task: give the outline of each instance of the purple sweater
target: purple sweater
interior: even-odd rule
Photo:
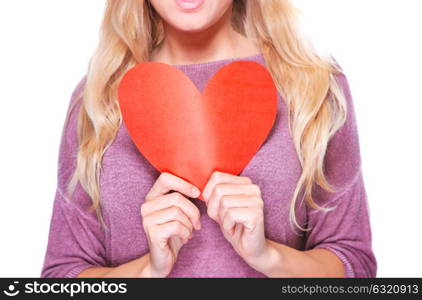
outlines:
[[[371,233],[367,200],[362,173],[358,134],[352,99],[346,77],[338,74],[337,78],[344,90],[348,100],[348,112],[346,124],[339,130],[329,143],[326,158],[326,173],[330,182],[339,190],[334,193],[328,193],[319,188],[314,189],[316,202],[323,206],[336,206],[335,210],[326,213],[310,209],[305,205],[297,206],[297,220],[303,226],[310,226],[312,230],[301,235],[294,232],[289,222],[289,204],[301,170],[293,142],[288,129],[286,105],[279,94],[279,110],[275,125],[268,138],[240,175],[250,177],[261,189],[264,202],[265,230],[267,238],[300,250],[324,248],[336,254],[343,263],[348,277],[375,277],[377,265],[371,246]],[[83,79],[73,94],[68,108],[69,121],[63,130],[58,163],[58,183],[54,201],[47,249],[41,277],[75,277],[86,268],[97,266],[114,267],[140,257],[149,252],[146,236],[143,229],[140,208],[148,191],[159,175],[158,171],[141,155],[132,141],[123,122],[114,142],[105,153],[103,159],[103,169],[100,179],[102,213],[106,224],[106,230],[101,227],[94,212],[88,210],[92,202],[79,183],[72,199],[64,197],[65,187],[75,166],[75,157],[77,149],[76,128],[77,112],[81,102],[76,99],[85,84]],[[169,277],[266,277],[245,263],[225,239],[219,227],[206,213],[206,205],[201,201],[194,198],[194,202],[200,210],[202,227],[181,250],[176,263]],[[236,60],[253,60],[265,66],[263,54],[247,57],[219,60],[210,62],[175,66],[184,72],[201,91],[215,72],[224,65]]]

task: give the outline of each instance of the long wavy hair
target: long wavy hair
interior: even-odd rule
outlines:
[[[295,212],[296,203],[303,200],[313,209],[328,210],[317,205],[312,195],[313,186],[317,185],[328,191],[336,191],[328,182],[324,173],[324,158],[329,140],[344,123],[346,118],[346,100],[334,75],[341,72],[333,60],[319,56],[309,42],[303,35],[298,25],[298,12],[289,0],[233,0],[232,24],[235,30],[256,42],[264,56],[267,66],[288,109],[289,127],[301,166],[301,173],[292,197],[289,214],[291,223],[303,230],[307,230],[298,224]],[[90,61],[85,84],[81,97],[82,103],[79,111],[77,131],[79,145],[76,168],[68,185],[67,192],[71,195],[79,181],[92,200],[92,206],[101,220],[99,177],[100,179],[102,157],[115,138],[122,121],[117,95],[118,84],[128,70],[139,63],[148,61],[152,50],[162,44],[164,37],[164,29],[163,22],[147,0],[107,0],[98,47]]]

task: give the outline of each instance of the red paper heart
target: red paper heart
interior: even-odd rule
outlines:
[[[237,175],[243,170],[265,140],[274,124],[277,112],[277,90],[269,73],[261,64],[249,61],[236,61],[222,67],[209,81],[202,94],[183,72],[172,66],[162,63],[150,62],[139,64],[125,74],[119,86],[119,102],[124,122],[132,139],[139,150],[152,165],[161,172],[169,172],[192,183],[202,191],[213,171],[217,170]]]

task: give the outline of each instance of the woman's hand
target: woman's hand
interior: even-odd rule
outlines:
[[[200,191],[196,187],[180,178],[168,173],[162,173],[158,178],[145,198],[145,202],[141,207],[141,214],[143,218],[143,226],[147,236],[150,250],[149,267],[151,277],[165,277],[170,273],[177,258],[178,253],[181,248],[192,236],[193,229],[200,230],[200,213],[197,207],[188,199],[184,195],[194,198],[199,197]],[[171,193],[167,192],[175,191]]]
[[[210,217],[218,223],[225,237],[231,244],[235,250],[246,262],[252,266],[259,265],[268,253],[269,247],[265,237],[263,208],[264,204],[261,195],[260,188],[247,177],[242,177],[220,172],[214,172],[203,191],[202,196],[207,205],[207,212]]]

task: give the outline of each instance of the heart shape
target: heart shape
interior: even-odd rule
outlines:
[[[160,172],[169,172],[195,185],[202,191],[214,170],[239,175],[264,142],[274,124],[277,112],[277,89],[267,69],[258,63],[250,61],[235,61],[220,68],[208,82],[202,94],[182,71],[168,64],[153,62],[142,63],[129,70],[121,80],[118,90],[119,103],[123,120],[134,143],[147,160]]]

